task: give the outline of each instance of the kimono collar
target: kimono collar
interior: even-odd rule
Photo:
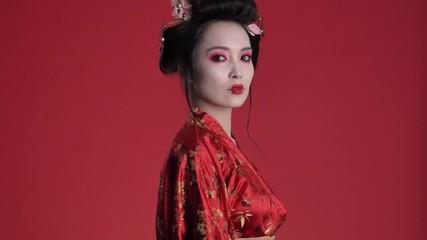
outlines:
[[[230,141],[234,144],[232,140],[228,134],[225,131],[218,121],[200,107],[196,105],[191,105],[191,111],[195,114],[193,115],[190,111],[189,116],[189,120],[193,123],[200,126],[204,127],[217,135],[222,136],[220,137],[225,138]],[[200,121],[194,118],[197,117]]]

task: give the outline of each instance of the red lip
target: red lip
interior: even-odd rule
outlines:
[[[242,84],[234,84],[230,89],[230,91],[234,94],[241,94],[243,92],[243,88],[244,88]]]

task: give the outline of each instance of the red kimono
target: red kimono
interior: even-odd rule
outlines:
[[[158,240],[189,239],[224,240],[252,237],[272,236],[285,220],[286,210],[269,187],[265,182],[256,168],[243,154],[215,119],[198,107],[192,107],[196,116],[190,113],[190,117],[173,141],[161,172],[156,219],[156,232]]]

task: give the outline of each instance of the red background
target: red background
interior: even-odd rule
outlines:
[[[262,41],[259,66],[254,81],[254,98],[251,132],[264,154],[264,162],[245,134],[247,107],[236,111],[233,128],[245,151],[256,164],[288,210],[288,219],[277,235],[277,239],[372,240],[427,239],[427,149],[426,115],[427,103],[427,3],[422,0],[329,1],[301,0],[258,0],[260,12],[265,18],[265,37]],[[186,105],[177,78],[164,77],[158,70],[160,23],[171,20],[169,0],[155,1],[5,1],[1,1],[0,130],[0,239],[71,239],[154,239],[156,197],[159,173],[168,145],[186,117]]]

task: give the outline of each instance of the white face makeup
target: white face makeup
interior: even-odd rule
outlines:
[[[240,107],[247,98],[249,89],[254,73],[254,68],[252,62],[252,51],[247,33],[240,24],[230,21],[218,21],[209,25],[205,31],[195,51],[194,59],[194,69],[192,79],[190,80],[192,87],[192,97],[193,103],[205,108],[215,107],[230,108]]]

